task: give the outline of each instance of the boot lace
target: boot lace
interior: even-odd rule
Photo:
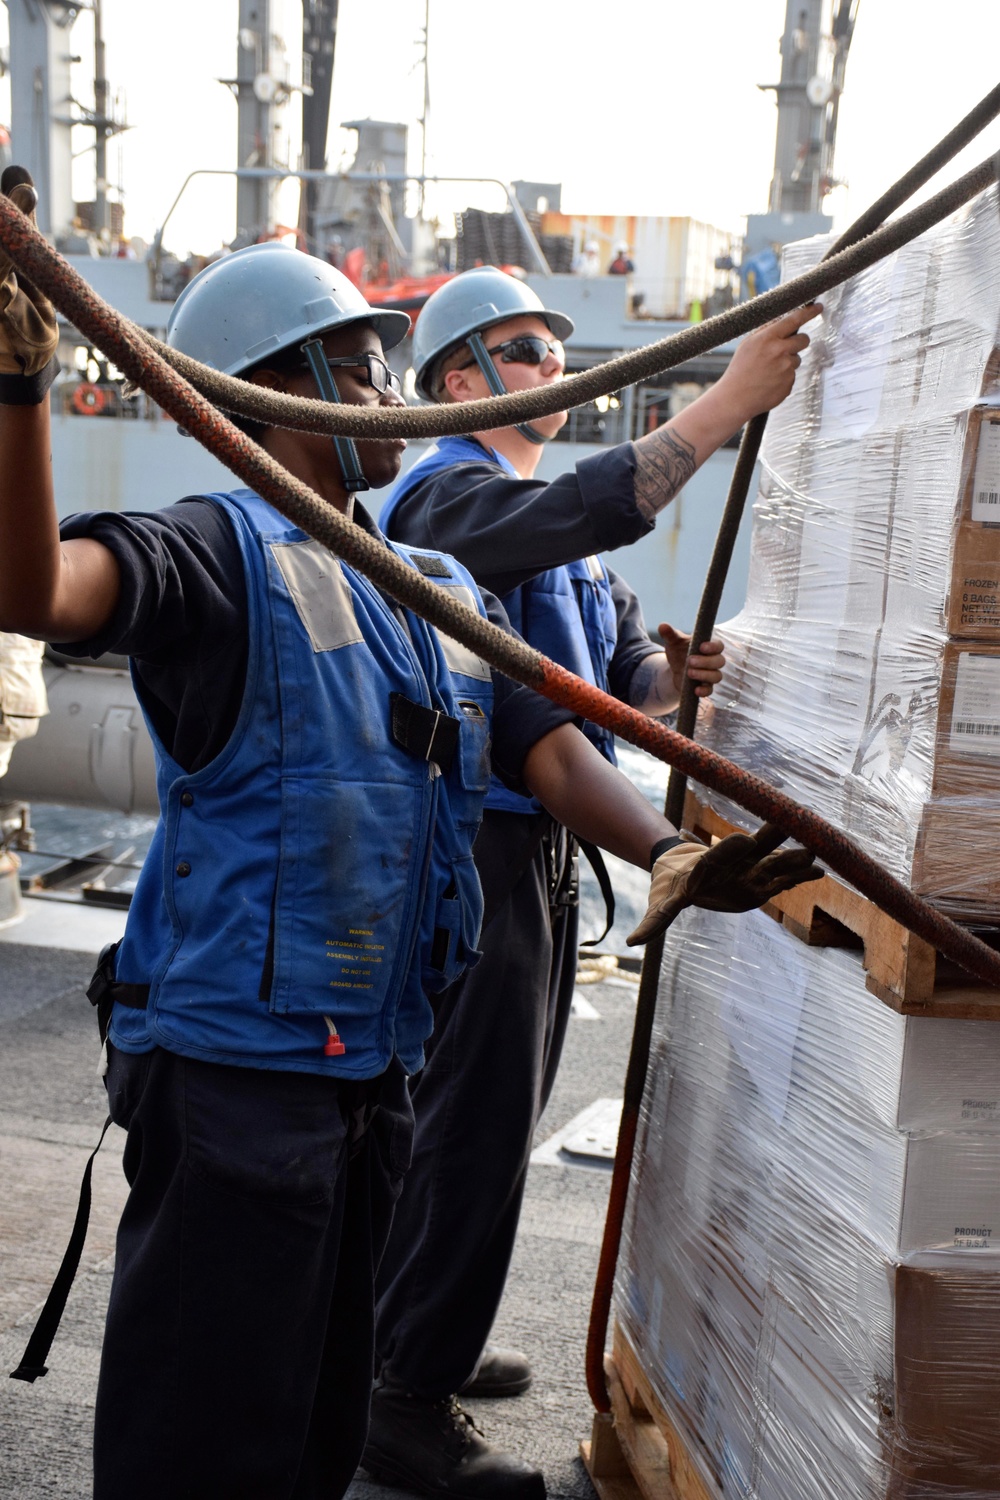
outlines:
[[[454,1439],[456,1452],[462,1452],[471,1444],[473,1434],[484,1437],[483,1431],[477,1424],[472,1416],[461,1404],[456,1394],[440,1401],[440,1409],[444,1420],[443,1424]]]

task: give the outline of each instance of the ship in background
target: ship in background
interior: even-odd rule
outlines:
[[[769,211],[750,218],[742,245],[726,232],[685,218],[641,219],[562,214],[560,184],[467,182],[470,200],[504,194],[502,213],[471,206],[456,215],[455,234],[443,236],[420,213],[425,186],[450,180],[408,170],[408,127],[396,122],[352,121],[358,150],[347,172],[329,173],[325,157],[331,105],[338,0],[303,0],[285,8],[302,15],[302,34],[291,47],[274,31],[271,0],[238,0],[235,75],[227,81],[237,102],[236,169],[237,223],[230,248],[281,235],[341,266],[376,304],[403,308],[416,318],[425,298],[448,277],[482,262],[498,263],[523,275],[547,304],[565,310],[577,326],[566,352],[570,374],[652,342],[777,281],[779,245],[831,229],[822,201],[834,185],[833,160],[838,105],[858,0],[788,0],[779,80],[775,85],[778,133]],[[163,338],[173,300],[205,260],[170,252],[170,218],[191,176],[167,210],[152,247],[126,237],[123,204],[108,188],[107,145],[128,123],[105,74],[100,0],[92,0],[85,14],[95,29],[94,109],[71,108],[71,29],[85,13],[67,0],[9,0],[12,130],[0,149],[30,168],[39,189],[39,224],[98,294],[137,323]],[[190,493],[231,487],[233,476],[144,397],[124,401],[121,375],[66,325],[60,352],[65,373],[53,390],[53,469],[61,515],[92,509],[158,508]],[[35,739],[20,746],[1,791],[0,840],[30,842],[18,829],[30,800],[136,813],[156,811],[151,749],[123,660],[84,667],[49,655],[46,669],[51,711]],[[735,458],[734,448],[714,454],[641,542],[614,553],[615,566],[634,585],[652,627],[665,618],[682,627],[692,620]],[[734,350],[730,344],[634,387],[575,410],[543,455],[538,477],[551,479],[597,448],[640,436],[673,415],[722,374]],[[94,133],[96,194],[87,204],[71,199],[72,130],[81,126]],[[749,547],[748,519],[722,603],[723,618],[742,606]],[[292,177],[303,184],[298,221],[283,227],[278,216],[278,188]],[[125,900],[130,882],[91,870],[92,895]],[[606,274],[617,244],[628,244],[635,269],[628,275]],[[596,275],[572,271],[586,246],[596,244]],[[301,103],[301,149],[292,146],[292,105]],[[426,445],[415,441],[405,457],[412,464]],[[396,358],[405,377],[409,341]],[[100,846],[121,858],[121,841]],[[22,881],[39,878],[29,860]]]

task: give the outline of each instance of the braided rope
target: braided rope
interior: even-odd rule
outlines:
[[[1000,84],[984,96],[961,121],[861,215],[838,239],[831,249],[834,254],[846,248],[874,231],[907,200],[946,165],[989,124],[1000,114]]]
[[[998,179],[997,159],[990,157],[913,211],[824,261],[802,275],[724,313],[644,347],[547,386],[473,402],[427,407],[353,407],[288,396],[215,371],[172,349],[118,314],[116,335],[127,338],[131,348],[151,350],[218,406],[266,425],[354,438],[431,437],[469,433],[536,419],[586,403],[677,366],[809,302],[898,249],[964,205]],[[105,303],[9,202],[0,199],[0,243],[19,267],[55,304],[64,315],[109,355],[102,341]],[[116,362],[137,385],[143,382],[116,358]]]
[[[125,373],[235,474],[300,527],[409,608],[475,652],[495,668],[580,715],[592,719],[755,814],[773,822],[815,852],[832,869],[893,917],[982,981],[1000,987],[1000,955],[933,908],[878,866],[857,844],[816,815],[755,776],[585,682],[450,597],[296,479],[236,428],[161,358],[131,324],[101,300],[14,207],[0,195],[0,245],[68,318]]]

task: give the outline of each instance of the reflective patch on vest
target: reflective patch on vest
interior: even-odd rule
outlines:
[[[337,558],[318,541],[268,544],[315,652],[331,651],[350,644],[361,643],[364,638],[357,622],[352,595]]]
[[[449,671],[486,681],[491,680],[491,669],[484,661],[465,646],[456,641],[439,629],[438,636]],[[444,589],[460,602],[478,613],[477,607],[471,591],[465,584],[439,584]]]
[[[603,566],[599,557],[594,554],[583,559],[590,573],[591,578],[596,582],[602,582],[605,576]]]

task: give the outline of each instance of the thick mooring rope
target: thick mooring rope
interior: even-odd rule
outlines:
[[[268,425],[354,438],[433,437],[480,431],[526,421],[582,405],[636,382],[649,379],[744,334],[816,298],[896,250],[954,212],[997,180],[997,161],[991,157],[914,210],[796,278],[726,312],[645,347],[548,386],[473,402],[427,407],[357,407],[293,397],[226,376],[168,348],[118,313],[112,326],[119,350],[124,343],[133,355],[150,349],[220,408]],[[8,201],[0,198],[0,243],[20,269],[52,300],[61,313],[117,364],[135,384],[145,387],[135,359],[113,354],[106,341],[112,330],[106,305],[69,264],[57,254]]]
[[[7,199],[0,196],[0,243],[14,262],[105,355],[252,489],[398,601],[468,647],[497,669],[653,754],[761,818],[773,821],[889,914],[983,982],[1000,986],[1000,955],[934,909],[876,864],[854,841],[759,778],[591,686],[458,603],[292,476],[234,426],[142,340],[136,341],[128,323],[89,288]],[[958,195],[960,203],[968,200],[970,173]]]
[[[159,345],[160,353],[218,406],[263,423],[322,433],[360,437],[432,437],[479,431],[530,420],[584,404],[661,373],[747,333],[781,315],[811,301],[890,254],[954,212],[996,180],[996,164],[992,157],[907,215],[833,256],[795,279],[719,315],[646,346],[548,386],[467,403],[401,408],[358,408],[301,400],[216,373]]]
[[[564,410],[659,373],[817,297],[919,235],[997,180],[998,161],[992,157],[910,214],[829,258],[805,275],[723,315],[641,350],[549,387],[485,401],[423,410],[336,407],[268,394],[261,400],[247,383],[229,380],[168,350],[105,304],[10,203],[0,195],[0,244],[20,269],[90,341],[242,480],[304,530],[397,599],[507,675],[605,727],[794,837],[896,920],[986,984],[1000,987],[1000,955],[901,885],[844,834],[757,777],[593,687],[457,603],[295,479],[235,427],[199,391],[206,390],[219,405],[268,424],[353,437],[433,436],[488,429]],[[587,1384],[597,1410],[608,1411],[602,1339],[588,1341]],[[594,1300],[609,1305],[617,1248],[605,1237]],[[634,1109],[620,1145],[630,1158],[639,1114]]]

